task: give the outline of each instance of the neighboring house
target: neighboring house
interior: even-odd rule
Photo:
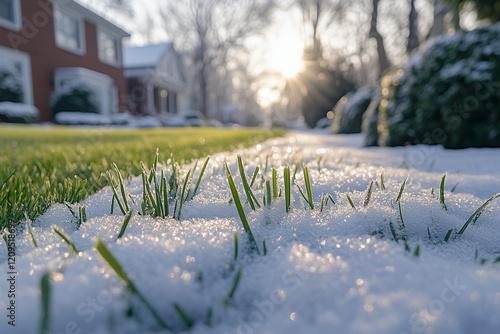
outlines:
[[[23,83],[23,102],[35,105],[40,111],[41,116],[40,121],[51,121],[53,117],[50,107],[50,96],[63,88],[70,82],[79,81],[87,84],[94,90],[100,112],[105,114],[128,110],[128,102],[126,82],[123,72],[122,57],[122,39],[131,35],[100,16],[72,0],[0,0],[0,61],[17,72]]]
[[[138,114],[148,114],[152,115],[156,114],[177,113],[181,110],[186,109],[187,102],[188,89],[185,69],[179,55],[175,50],[172,43],[162,43],[137,47],[124,47],[124,60],[125,74],[128,84],[130,103],[130,112]]]

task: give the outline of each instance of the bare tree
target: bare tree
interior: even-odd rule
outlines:
[[[172,0],[167,0],[160,12],[167,32],[179,48],[184,50],[191,60],[194,73],[194,85],[197,107],[206,115],[210,105],[211,94],[217,95],[215,85],[221,82],[228,82],[222,77],[228,74],[228,70],[233,59],[248,52],[245,46],[245,41],[250,37],[258,34],[271,23],[273,10],[276,6],[276,0],[188,0],[184,1]]]
[[[441,0],[434,0],[433,23],[428,35],[427,35],[426,39],[430,39],[430,38],[442,35],[445,33],[445,17],[447,13],[448,13],[450,9],[448,5]]]
[[[147,11],[143,19],[141,20],[136,20],[135,27],[136,25],[136,30],[141,37],[149,44],[157,42],[156,33],[156,29],[158,25],[156,19],[151,12]]]
[[[313,53],[319,56],[322,52],[320,35],[322,31],[327,30],[330,25],[337,19],[341,18],[341,13],[345,3],[338,0],[295,0],[298,7],[302,13],[304,25],[307,29],[311,29],[311,36],[307,37],[311,39],[306,45]]]
[[[125,15],[132,16],[134,15],[134,11],[131,4],[132,0],[82,0],[82,2],[97,10],[105,12],[107,10],[111,10],[119,13]]]
[[[414,49],[418,48],[420,44],[419,40],[418,31],[418,13],[415,6],[415,0],[410,0],[410,8],[408,28],[409,31],[407,43],[407,53],[410,54]]]
[[[378,30],[377,26],[378,20],[378,8],[380,0],[372,0],[373,7],[372,10],[371,26],[369,36],[375,39],[377,44],[377,48],[379,67],[379,77],[381,77],[386,70],[390,67],[390,63],[386,51],[383,37]]]

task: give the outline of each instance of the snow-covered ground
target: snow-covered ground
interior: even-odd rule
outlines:
[[[452,237],[484,201],[500,191],[500,149],[445,150],[439,147],[418,146],[403,148],[362,148],[360,135],[330,135],[295,132],[283,138],[270,140],[248,150],[214,155],[196,196],[184,205],[181,221],[133,216],[123,238],[116,240],[123,221],[122,215],[110,215],[112,193],[109,187],[82,202],[86,206],[88,221],[77,230],[75,220],[64,205],[56,204],[33,223],[33,231],[39,247],[35,250],[26,230],[16,238],[16,328],[7,325],[7,255],[5,243],[0,244],[1,333],[37,333],[41,313],[40,278],[49,269],[51,273],[51,333],[146,333],[158,331],[154,320],[143,305],[128,293],[115,274],[94,249],[99,237],[122,265],[140,291],[169,326],[183,330],[184,323],[172,305],[177,304],[195,324],[191,333],[500,333],[500,263],[493,263],[500,255],[500,200],[494,201],[476,222],[459,238]],[[228,204],[231,195],[223,167],[224,159],[228,162],[233,175],[237,174],[237,153],[242,155],[250,176],[257,165],[263,170],[268,156],[268,165],[278,168],[279,184],[283,188],[283,167],[302,161],[310,168],[315,207],[313,211],[307,208],[296,187],[292,188],[292,208],[287,214],[283,197],[274,201],[271,207],[253,211],[245,204],[249,224],[262,253],[264,238],[267,246],[267,255],[250,255],[247,240],[234,204]],[[53,224],[63,230],[82,253],[78,256],[69,255],[68,247],[52,230]],[[405,177],[409,177],[401,202],[405,228],[401,226],[396,198]],[[142,180],[135,177],[126,188],[139,199],[142,193]],[[447,212],[439,202],[439,183],[446,172],[445,200]],[[230,304],[224,305],[241,265],[241,278]],[[322,193],[332,195],[337,205],[329,203],[322,213],[319,209]],[[371,180],[377,181],[369,206],[362,206]],[[409,253],[403,241],[395,242],[389,223],[395,227],[396,238],[408,235]],[[234,260],[234,231],[239,235],[239,256]],[[254,187],[260,202],[264,193],[259,179]],[[210,327],[204,324],[210,307],[213,311]],[[442,241],[449,229],[455,229],[449,242]],[[305,186],[301,170],[296,177],[297,184]],[[380,176],[384,173],[386,190],[380,190]],[[235,177],[240,195],[244,201],[240,178]],[[356,208],[351,207],[345,194],[350,194]],[[264,176],[271,180],[270,167]]]

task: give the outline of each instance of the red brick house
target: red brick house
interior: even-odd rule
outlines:
[[[65,84],[75,80],[85,83],[93,89],[97,99],[100,112],[106,114],[128,110],[127,83],[125,79],[122,61],[122,39],[130,36],[128,33],[100,16],[72,0],[0,0],[0,62],[15,69],[22,80],[24,103],[36,106],[40,111],[40,121],[50,121],[53,117],[50,108],[50,98],[54,92],[64,88]]]

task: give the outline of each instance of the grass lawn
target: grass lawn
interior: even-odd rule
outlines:
[[[7,126],[0,126],[0,231],[3,231],[9,220],[17,223],[24,218],[25,212],[31,220],[45,211],[54,202],[78,202],[107,185],[106,178],[101,174],[112,167],[113,162],[117,163],[124,177],[140,174],[140,162],[150,163],[159,147],[159,161],[166,161],[172,156],[179,162],[200,158],[212,153],[246,147],[269,138],[284,135],[284,130],[239,129],[186,128],[166,129],[119,129]]]

